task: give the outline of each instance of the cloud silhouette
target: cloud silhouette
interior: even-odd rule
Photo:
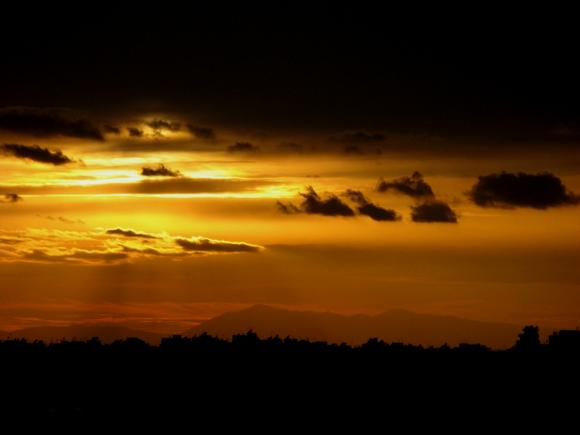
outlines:
[[[560,178],[548,172],[536,174],[501,172],[503,173],[480,176],[477,182],[467,194],[474,203],[483,207],[527,207],[541,209],[566,205],[576,205],[580,203],[580,197],[566,189]]]
[[[397,221],[401,219],[395,210],[383,208],[372,203],[369,203],[358,207],[358,211],[361,215],[365,215],[376,221]]]
[[[182,175],[179,171],[175,171],[171,170],[162,164],[155,168],[151,167],[143,167],[141,173],[142,176],[152,176],[173,177],[179,177]]]
[[[145,135],[144,134],[143,130],[136,127],[128,127],[127,130],[129,134],[130,137],[137,138],[141,138]]]
[[[27,146],[29,145],[13,144],[4,144],[1,149],[3,153],[14,157],[57,166],[74,162],[75,161],[63,154],[61,150],[52,151],[46,148],[41,147],[37,145]]]
[[[376,190],[380,192],[386,192],[390,190],[415,198],[434,198],[434,193],[430,185],[425,182],[421,174],[416,171],[409,177],[403,177],[389,181],[386,181],[380,178],[377,184]]]
[[[260,148],[248,142],[238,142],[236,143],[231,145],[227,147],[227,151],[232,153],[239,152],[257,152]]]
[[[364,205],[368,203],[369,202],[362,192],[349,189],[344,193],[344,196],[348,197],[349,199],[359,205]]]
[[[119,235],[125,237],[133,238],[150,239],[159,239],[159,237],[154,236],[150,234],[136,232],[130,229],[114,228],[116,229],[109,229],[105,231],[106,234],[113,235]]]
[[[177,122],[168,121],[166,120],[157,119],[150,121],[146,122],[147,127],[148,126],[160,134],[164,131],[176,132],[181,130],[181,124]]]
[[[380,133],[371,133],[363,131],[353,131],[349,132],[345,132],[337,135],[330,136],[329,140],[333,142],[350,143],[364,143],[381,142],[385,140],[385,136]]]
[[[187,124],[187,128],[190,133],[196,138],[202,140],[213,140],[216,138],[216,134],[212,128],[195,126],[196,125]]]
[[[335,195],[329,195],[325,198],[321,198],[311,186],[308,186],[305,192],[299,194],[304,198],[301,204],[297,206],[291,202],[285,203],[277,200],[277,206],[280,212],[287,214],[296,214],[300,213],[311,214],[318,214],[326,216],[341,216],[348,217],[355,216],[355,211],[348,205]],[[349,189],[343,194],[353,202],[357,204],[357,212],[361,215],[365,215],[376,221],[396,221],[402,219],[396,211],[378,206],[370,201],[359,191]]]
[[[307,186],[306,192],[300,194],[304,199],[300,207],[302,211],[308,214],[318,214],[328,216],[343,216],[348,217],[356,215],[354,212],[349,206],[343,202],[335,195],[330,195],[326,198],[322,199],[311,186]]]
[[[284,213],[285,214],[295,214],[300,213],[300,209],[293,204],[291,203],[284,203],[280,201],[277,201],[277,206],[280,212]]]
[[[402,219],[395,210],[383,208],[371,202],[359,191],[348,189],[344,195],[348,197],[352,201],[358,205],[357,210],[361,215],[365,215],[376,221],[396,221]]]
[[[263,249],[263,247],[242,242],[232,242],[220,240],[214,240],[202,237],[192,238],[193,239],[177,238],[175,239],[175,243],[183,249],[187,251],[200,252],[219,252],[224,253],[247,252],[258,252]]]
[[[106,133],[118,135],[121,133],[121,129],[118,127],[110,125],[104,125],[103,128],[104,132]]]
[[[23,134],[39,137],[54,137],[61,136],[96,140],[103,141],[104,137],[99,129],[89,121],[85,119],[79,119],[70,111],[62,109],[45,109],[29,107],[9,107],[0,109],[0,129]]]
[[[0,202],[5,203],[16,203],[24,200],[23,199],[20,195],[19,195],[15,193],[7,193],[3,195],[3,199]]]
[[[458,219],[456,214],[447,203],[439,200],[434,200],[432,201],[428,201],[418,205],[411,207],[412,211],[411,215],[413,222],[424,223],[457,223]]]

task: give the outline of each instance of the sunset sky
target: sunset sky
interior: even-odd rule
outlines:
[[[180,332],[214,315],[256,304],[345,313],[377,313],[395,308],[483,320],[571,328],[580,325],[580,91],[572,25],[544,32],[531,22],[497,22],[493,28],[466,21],[447,26],[411,17],[395,17],[364,9],[326,6],[302,10],[289,7],[236,9],[224,15],[218,8],[204,7],[196,18],[173,11],[103,14],[102,19],[88,22],[27,17],[28,31],[17,34],[11,25],[4,29],[0,79],[0,330],[8,331],[31,326],[112,323],[163,333]]]

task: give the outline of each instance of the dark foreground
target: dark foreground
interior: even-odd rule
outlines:
[[[2,415],[9,417],[30,415],[47,419],[84,420],[100,421],[111,418],[133,419],[142,423],[154,419],[186,419],[195,424],[210,424],[216,429],[232,425],[259,425],[272,418],[288,427],[304,421],[367,424],[414,417],[407,423],[412,425],[425,423],[425,419],[445,419],[470,418],[485,424],[492,419],[537,418],[555,410],[561,419],[577,414],[580,349],[540,344],[521,335],[513,349],[495,352],[479,345],[429,348],[399,344],[386,344],[374,339],[360,347],[275,338],[261,340],[250,332],[226,341],[204,335],[192,338],[175,337],[164,339],[160,346],[151,346],[138,339],[128,339],[104,345],[98,339],[47,344],[14,340],[0,342],[0,367],[2,371]]]

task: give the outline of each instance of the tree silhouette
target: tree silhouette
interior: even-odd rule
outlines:
[[[518,339],[515,345],[516,350],[529,351],[535,351],[540,349],[541,345],[539,333],[539,327],[534,325],[528,325],[523,328],[522,332],[518,335]]]

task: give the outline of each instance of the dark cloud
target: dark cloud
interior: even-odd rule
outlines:
[[[284,213],[285,214],[295,214],[300,213],[300,209],[293,204],[291,203],[284,203],[280,201],[277,201],[277,206],[280,212]]]
[[[503,173],[480,176],[477,182],[468,193],[473,202],[482,207],[528,207],[540,209],[565,205],[574,205],[580,203],[580,197],[572,192],[567,191],[566,187],[558,177],[548,172],[536,174],[517,173],[517,174],[502,172]]]
[[[424,181],[423,177],[419,172],[415,171],[410,177],[406,176],[388,181],[380,179],[375,189],[380,192],[386,192],[390,190],[403,194],[422,201],[420,204],[411,207],[411,217],[414,222],[434,223],[438,222],[445,223],[458,223],[457,215],[447,203],[436,199],[433,190],[429,184]]]
[[[127,130],[130,136],[134,138],[140,138],[144,136],[144,131],[136,127],[128,127]]]
[[[192,135],[196,138],[202,140],[215,140],[216,136],[215,132],[212,128],[195,126],[196,125],[187,124],[187,128]]]
[[[426,223],[457,223],[457,215],[446,202],[436,200],[425,202],[416,206],[411,207],[412,211],[411,215],[413,222]]]
[[[142,176],[151,176],[172,177],[180,177],[182,174],[178,171],[171,170],[162,164],[155,168],[151,167],[143,167],[141,173]]]
[[[20,195],[19,195],[15,193],[7,193],[3,195],[3,200],[0,201],[0,202],[5,203],[16,203],[24,200],[23,199]]]
[[[104,125],[103,128],[104,132],[106,133],[118,135],[121,133],[121,129],[119,127],[108,125]]]
[[[344,196],[348,197],[349,199],[359,205],[364,205],[368,203],[369,202],[362,192],[349,189],[344,193]]]
[[[27,146],[29,145],[13,144],[3,144],[2,149],[3,153],[22,159],[26,159],[42,163],[51,164],[57,166],[74,162],[75,161],[63,154],[60,150],[52,151],[46,148],[43,148],[37,145]]]
[[[148,8],[138,11],[129,8],[114,14],[95,10],[71,31],[71,21],[63,12],[50,18],[40,13],[27,27],[26,38],[18,27],[19,19],[4,23],[2,32],[11,43],[3,50],[0,89],[3,101],[52,101],[106,112],[139,105],[147,113],[183,113],[189,116],[204,116],[219,125],[223,122],[254,129],[271,127],[299,132],[317,128],[319,132],[357,130],[396,133],[429,134],[454,140],[454,145],[435,145],[429,150],[440,155],[442,149],[454,148],[460,156],[474,139],[502,152],[508,140],[522,140],[522,148],[529,151],[530,145],[525,139],[558,122],[578,123],[578,112],[580,63],[573,54],[576,48],[575,14],[561,14],[547,21],[545,31],[539,32],[533,19],[520,21],[521,29],[515,29],[512,21],[503,14],[491,14],[479,22],[441,17],[409,15],[407,19],[391,20],[386,27],[380,5],[373,7],[351,3],[330,8],[323,2],[305,9],[254,6],[244,3],[224,14],[216,3],[197,16],[220,16],[221,26],[210,20],[189,25],[190,14]],[[151,61],[152,53],[163,53],[163,60]],[[204,41],[192,50],[192,41]],[[100,23],[107,32],[95,31]],[[413,21],[413,32],[408,29],[409,19]],[[156,22],[153,30],[147,23]]]
[[[345,196],[358,205],[357,209],[359,214],[367,216],[376,221],[396,221],[402,219],[395,210],[382,208],[371,202],[359,191],[351,190],[350,189],[345,192]]]
[[[175,240],[176,244],[186,251],[203,252],[219,252],[223,253],[230,252],[232,253],[237,252],[259,252],[262,248],[261,246],[249,244],[242,242],[234,242],[215,240],[204,238],[196,238],[190,239],[176,238]]]
[[[330,136],[329,140],[333,142],[349,143],[353,143],[357,144],[362,143],[366,143],[381,142],[385,140],[385,136],[380,133],[371,133],[363,131],[354,131],[352,132],[346,132],[336,135]]]
[[[260,148],[248,142],[238,142],[229,146],[228,145],[227,151],[230,152],[257,152]]]
[[[380,178],[377,184],[376,190],[380,192],[387,192],[385,191],[393,190],[399,193],[416,198],[433,198],[434,196],[433,190],[429,184],[425,182],[421,174],[416,171],[409,177],[403,177],[389,181],[386,181]]]
[[[154,130],[159,133],[166,131],[176,132],[181,130],[181,124],[177,122],[168,121],[166,120],[156,119],[145,123],[145,124]]]
[[[397,221],[401,219],[395,210],[383,208],[372,203],[369,203],[362,206],[358,206],[358,210],[361,215],[365,215],[376,221]]]
[[[125,237],[133,238],[150,239],[159,239],[159,237],[154,236],[150,234],[136,232],[130,229],[114,228],[116,229],[109,229],[104,233],[111,235],[119,235]]]
[[[354,216],[355,214],[353,210],[348,205],[343,202],[335,195],[329,195],[327,198],[323,199],[319,196],[311,186],[307,186],[306,192],[300,194],[304,199],[300,207],[302,211],[308,214],[319,214],[327,216]]]
[[[321,198],[311,186],[307,186],[306,190],[307,191],[299,194],[304,198],[299,207],[289,202],[285,203],[277,200],[277,206],[279,211],[285,214],[296,214],[300,213],[313,214],[318,214],[326,216],[339,216],[350,217],[355,216],[355,212],[345,203],[335,195],[328,195],[325,199]]]
[[[69,111],[61,109],[44,109],[28,107],[9,107],[0,109],[0,129],[22,134],[40,137],[55,137],[59,136],[89,139],[101,141],[105,139],[100,130],[89,121],[85,119],[80,119],[76,117]]]

